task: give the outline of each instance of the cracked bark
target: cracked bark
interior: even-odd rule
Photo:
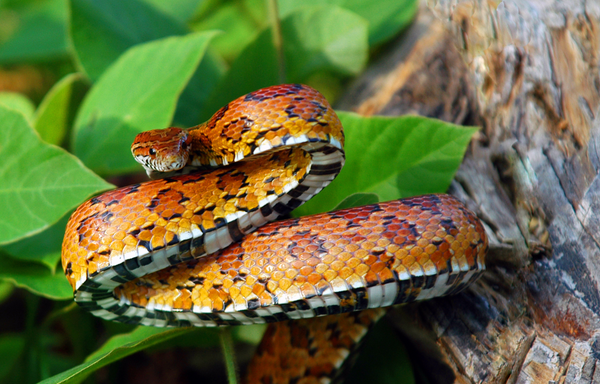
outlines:
[[[367,115],[375,114],[394,115],[412,113],[435,117],[460,124],[481,126],[449,191],[467,203],[485,222],[491,245],[486,275],[461,296],[432,300],[389,315],[405,338],[414,344],[416,361],[422,361],[432,383],[600,383],[600,182],[598,175],[600,168],[600,65],[600,1],[515,0],[510,2],[475,0],[441,0],[424,3],[415,24],[353,85],[337,107]]]

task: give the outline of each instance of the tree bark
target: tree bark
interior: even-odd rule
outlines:
[[[414,344],[415,352],[428,368],[424,371],[434,383],[600,383],[600,169],[600,66],[600,0],[516,0],[509,2],[477,0],[441,0],[424,4],[415,23],[353,86],[337,107],[367,115],[421,114],[461,124],[481,126],[449,191],[464,201],[484,221],[490,241],[487,272],[470,290],[455,297],[438,299],[390,314],[402,335]],[[433,340],[439,349],[434,349],[425,340]],[[415,334],[415,323],[423,332]]]

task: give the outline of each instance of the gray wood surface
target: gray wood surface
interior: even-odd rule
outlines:
[[[394,42],[353,85],[336,107],[364,114],[399,115],[409,113],[435,117],[460,124],[481,126],[449,191],[463,200],[484,220],[491,243],[487,273],[474,287],[456,297],[438,299],[390,314],[400,333],[416,347],[415,357],[433,383],[600,383],[600,182],[598,175],[600,168],[600,0],[528,1],[441,0],[424,3],[415,24],[398,40]]]

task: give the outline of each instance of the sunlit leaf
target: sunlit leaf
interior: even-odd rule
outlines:
[[[110,339],[100,348],[88,357],[85,362],[71,369],[49,378],[40,382],[44,384],[73,383],[79,383],[95,371],[111,363],[124,357],[162,342],[183,334],[193,332],[193,328],[179,328],[166,330],[161,328],[145,327],[142,326],[127,334],[115,336]]]
[[[169,125],[174,114],[177,100],[199,63],[214,32],[203,32],[180,37],[172,37],[133,47],[120,57],[104,74],[87,95],[79,112],[75,124],[74,152],[84,163],[97,172],[104,175],[135,171],[141,169],[131,155],[130,146],[136,134],[145,130],[163,128]]]
[[[34,127],[44,141],[57,145],[61,145],[65,139],[69,129],[72,125],[76,112],[87,89],[88,88],[81,74],[76,73],[68,75],[55,84],[52,88],[45,96],[36,112],[34,124]]]
[[[366,64],[368,50],[366,21],[353,13],[337,7],[312,7],[302,9],[289,15],[281,23],[282,38],[284,42],[284,57],[286,72],[285,83],[301,83],[319,70],[345,75],[357,74]],[[235,98],[263,87],[280,83],[277,51],[273,45],[272,28],[267,28],[254,41],[247,46],[233,63],[229,71],[218,85],[202,110],[201,120],[206,120],[221,107]]]
[[[459,126],[438,120],[415,116],[392,117],[362,117],[355,114],[338,112],[344,128],[346,137],[346,163],[339,175],[326,189],[295,211],[298,216],[325,211],[332,209],[348,196],[355,193],[373,193],[380,197],[380,202],[427,193],[445,192],[461,162],[469,141],[476,129]]]
[[[35,294],[56,300],[64,300],[72,298],[72,289],[68,283],[61,268],[54,272],[42,264],[35,262],[27,262],[14,259],[5,253],[0,251],[0,280],[11,282],[20,287],[27,289]]]
[[[0,219],[0,244],[14,241],[26,236],[30,236],[52,225],[68,211],[96,192],[112,187],[88,169],[77,159],[62,149],[43,142],[20,113],[0,107],[0,158],[4,159],[0,164],[0,211],[3,215]]]

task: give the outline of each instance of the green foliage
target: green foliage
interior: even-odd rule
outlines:
[[[369,53],[404,29],[416,12],[416,0],[340,0],[312,1],[278,0],[279,14],[273,16],[264,0],[130,0],[15,0],[0,2],[0,65],[32,65],[53,81],[39,94],[0,93],[0,278],[0,302],[3,311],[26,307],[16,314],[20,320],[11,321],[9,316],[0,317],[0,325],[12,331],[0,334],[0,382],[76,383],[93,380],[93,372],[136,352],[167,348],[214,348],[218,336],[211,330],[136,328],[97,320],[68,301],[73,295],[58,264],[65,225],[72,210],[89,197],[114,186],[99,176],[111,177],[110,182],[120,184],[132,173],[141,171],[131,157],[129,146],[134,136],[141,131],[173,125],[191,126],[201,122],[230,100],[255,89],[282,82],[300,82],[315,86],[333,101],[349,77],[359,74],[368,63]],[[389,118],[366,118],[339,112],[346,131],[347,165],[333,184],[295,214],[305,214],[365,204],[422,193],[442,192],[448,187],[474,130],[419,117]],[[413,381],[404,355],[388,354],[397,369],[377,382]],[[256,344],[264,327],[237,327],[232,334],[237,342]]]

